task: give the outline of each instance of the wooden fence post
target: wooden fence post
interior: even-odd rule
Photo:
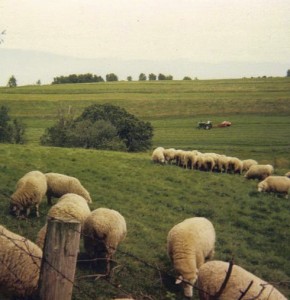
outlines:
[[[72,295],[73,286],[76,264],[79,248],[81,225],[77,220],[48,220],[46,237],[43,252],[43,256],[40,273],[39,284],[39,300],[70,300]]]

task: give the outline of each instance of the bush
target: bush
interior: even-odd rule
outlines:
[[[66,114],[62,111],[56,124],[52,127],[47,129],[41,140],[41,144],[46,145],[72,147],[77,147],[126,151],[141,151],[149,149],[152,145],[153,129],[150,123],[141,121],[134,116],[130,114],[125,110],[119,107],[107,104],[103,105],[96,104],[86,108],[80,117],[73,120],[70,111]]]
[[[99,120],[103,120],[110,121],[117,130],[117,134],[121,140],[125,143],[127,151],[132,152],[137,151],[141,151],[149,149],[152,145],[153,129],[149,122],[144,122],[138,119],[133,115],[128,113],[125,109],[115,106],[108,104],[101,105],[96,104],[86,108],[83,113],[78,119],[78,121],[83,120],[90,120],[93,122]]]
[[[16,119],[13,120],[11,124],[11,120],[10,116],[8,114],[9,109],[5,106],[1,106],[0,109],[0,143],[8,143],[23,144],[25,141],[24,137],[25,135],[25,128],[24,124],[20,121]]]

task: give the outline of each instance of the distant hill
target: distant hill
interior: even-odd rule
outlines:
[[[172,75],[174,79],[183,79],[183,77],[188,76],[192,78],[205,79],[232,78],[267,76],[286,76],[287,69],[289,69],[289,62],[282,63],[268,62],[262,63],[240,62],[206,63],[199,63],[186,59],[170,60],[132,60],[129,58],[126,60],[115,58],[108,58],[88,59],[57,55],[49,53],[12,49],[0,49],[0,86],[5,86],[12,74],[16,77],[18,85],[34,84],[39,80],[44,84],[50,84],[54,77],[72,74],[92,73],[104,77],[109,73],[115,73],[119,78],[119,80],[126,80],[128,76],[132,76],[133,80],[138,80],[139,74],[144,72],[148,77],[148,74],[153,73],[157,75],[161,73],[165,75]]]

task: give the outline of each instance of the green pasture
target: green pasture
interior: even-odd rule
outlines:
[[[215,226],[217,237],[215,259],[227,260],[233,258],[236,263],[277,286],[286,296],[290,298],[290,201],[279,195],[257,193],[257,181],[247,180],[241,175],[211,173],[194,170],[186,170],[173,165],[158,165],[151,162],[152,149],[142,153],[128,153],[67,148],[44,147],[39,145],[39,139],[45,129],[54,123],[58,109],[71,107],[77,117],[85,107],[95,103],[110,103],[123,107],[129,112],[144,120],[151,122],[154,128],[153,148],[157,146],[172,147],[180,149],[197,149],[203,152],[215,152],[245,159],[253,158],[262,163],[272,163],[275,168],[275,174],[282,175],[290,170],[290,79],[284,78],[251,79],[203,81],[129,82],[41,86],[29,86],[14,88],[0,88],[0,105],[8,105],[12,119],[18,117],[27,125],[27,145],[0,144],[0,222],[9,229],[34,241],[39,229],[43,226],[48,208],[45,199],[40,207],[41,217],[37,218],[33,215],[26,220],[18,220],[8,214],[9,197],[14,191],[17,180],[27,172],[33,170],[64,173],[79,178],[91,194],[93,201],[91,208],[106,207],[118,210],[127,219],[128,235],[115,254],[111,279],[85,277],[101,271],[83,262],[78,262],[73,300],[108,299],[129,294],[136,299],[183,299],[182,292],[174,283],[174,271],[166,253],[166,236],[172,226],[188,217],[201,216],[209,218]],[[228,119],[233,125],[228,128],[214,128],[210,130],[200,130],[195,127],[200,120],[211,120],[214,125]],[[80,259],[84,256],[81,242]]]

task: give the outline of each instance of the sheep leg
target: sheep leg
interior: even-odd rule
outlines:
[[[30,208],[29,206],[26,210],[26,217],[28,217],[30,213]]]
[[[39,204],[36,204],[35,208],[36,206],[36,216],[39,217]]]

